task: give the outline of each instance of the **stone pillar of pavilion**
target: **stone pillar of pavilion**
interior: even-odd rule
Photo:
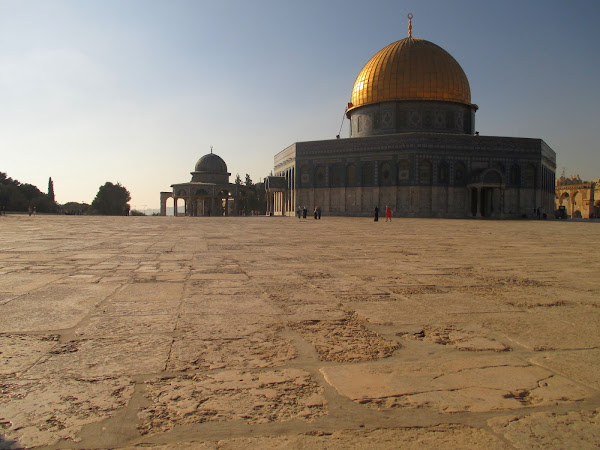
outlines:
[[[172,192],[161,192],[160,195],[160,215],[162,216],[166,216],[166,207],[167,201],[171,196],[172,198]]]

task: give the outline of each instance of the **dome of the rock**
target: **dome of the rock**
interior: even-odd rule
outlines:
[[[390,44],[378,52],[370,59],[357,76],[351,95],[351,105],[349,110],[366,105],[385,101],[420,100],[448,101],[471,105],[471,97],[468,79],[458,62],[446,51],[434,43],[418,38],[409,37]]]

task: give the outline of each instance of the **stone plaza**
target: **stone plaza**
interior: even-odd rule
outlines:
[[[600,442],[600,224],[593,222],[538,220],[507,221],[394,218],[391,223],[364,218],[324,217],[320,220],[285,217],[113,217],[14,215],[0,218],[0,448],[150,448],[154,449],[309,448],[597,448]]]

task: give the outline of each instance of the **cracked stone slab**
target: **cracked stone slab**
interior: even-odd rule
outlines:
[[[315,320],[333,320],[342,319],[348,314],[339,307],[337,299],[319,291],[308,289],[298,292],[294,290],[287,290],[283,289],[278,292],[269,294],[269,299],[287,316],[286,319],[290,321]]]
[[[139,431],[144,434],[168,431],[176,426],[214,421],[242,421],[252,424],[275,422],[283,422],[295,419],[310,421],[326,413],[326,401],[322,393],[322,389],[311,377],[308,372],[298,369],[283,369],[256,373],[232,370],[209,374],[199,374],[174,377],[163,377],[147,382],[145,395],[152,405],[144,408],[137,414],[140,420]]]
[[[160,302],[177,301],[181,299],[183,288],[182,283],[159,282],[149,282],[145,283],[135,283],[126,285],[125,287],[114,295],[112,299],[115,301],[152,302]]]
[[[134,388],[131,379],[119,378],[104,380],[76,380],[60,378],[50,378],[41,380],[0,380],[0,429],[5,439],[15,441],[19,447],[30,447],[52,445],[63,439],[75,442],[79,441],[78,433],[84,425],[100,421],[112,416],[119,409],[124,407],[132,396]]]
[[[18,374],[24,372],[36,363],[40,358],[48,353],[53,347],[57,345],[58,335],[34,336],[7,334],[0,334],[0,375],[5,375]]]
[[[181,371],[202,369],[206,370],[227,368],[240,369],[249,369],[281,366],[298,355],[289,341],[281,337],[282,325],[277,324],[258,326],[254,330],[246,329],[244,336],[234,337],[223,337],[217,333],[209,337],[205,335],[201,337],[193,333],[186,333],[174,339],[167,365],[167,371]]]
[[[276,327],[280,327],[280,322],[275,318],[260,314],[236,315],[238,314],[186,314],[179,317],[177,324],[177,331],[184,333],[190,333],[200,339],[235,339],[249,336],[259,334],[265,329]]]
[[[144,315],[140,314],[134,315],[101,313],[90,317],[84,325],[78,327],[76,331],[76,336],[80,338],[102,338],[120,336],[130,336],[150,334],[159,334],[172,333],[177,323],[177,316],[168,314],[154,314]]]
[[[18,272],[12,273],[2,274],[2,285],[0,288],[0,292],[4,293],[19,294],[23,294],[34,290],[59,279],[64,275],[56,274],[34,274],[26,272]]]
[[[299,448],[314,449],[348,448],[361,449],[388,449],[392,447],[396,448],[420,450],[424,448],[469,448],[506,449],[505,444],[499,439],[490,433],[483,430],[463,425],[450,424],[419,428],[406,428],[363,430],[340,430],[332,432],[319,432],[294,435],[235,439],[227,441],[221,441],[217,443],[219,449],[264,448],[284,448],[295,449]]]
[[[427,341],[442,345],[448,345],[458,350],[467,351],[494,351],[498,352],[511,351],[510,347],[492,338],[484,336],[481,331],[472,326],[468,329],[470,327],[460,327],[452,325],[444,326],[427,326],[415,333],[409,333],[401,332],[402,338],[421,341]]]
[[[416,324],[420,325],[433,322],[437,322],[447,320],[448,316],[426,305],[414,300],[399,298],[391,301],[387,300],[381,301],[374,300],[370,301],[353,301],[344,304],[347,309],[355,311],[360,316],[364,318],[370,323],[384,325],[397,325]]]
[[[544,352],[539,352],[529,359],[531,362],[551,369],[566,377],[571,378],[593,388],[600,390],[600,376],[600,349],[592,349],[590,350],[558,351]]]
[[[515,342],[531,350],[538,351],[557,349],[572,349],[595,348],[600,347],[600,314],[591,313],[583,308],[575,308],[563,307],[561,308],[540,308],[530,309],[520,314],[513,314],[475,315],[472,319],[478,321],[482,327],[503,335]]]
[[[430,407],[444,413],[465,412],[481,412],[556,404],[560,402],[579,401],[593,396],[592,391],[541,367],[529,364],[505,354],[489,355],[476,353],[464,358],[454,354],[439,354],[433,359],[421,359],[409,362],[383,361],[345,366],[324,367],[320,369],[326,380],[338,393],[367,406],[375,408],[409,407],[414,408]]]
[[[189,275],[191,280],[225,280],[230,281],[232,280],[242,282],[248,282],[248,276],[244,273],[193,273]]]
[[[205,449],[218,450],[239,450],[251,448],[267,449],[271,448],[284,449],[382,449],[399,448],[411,450],[421,450],[425,448],[485,448],[491,450],[502,450],[506,448],[506,444],[500,439],[487,431],[468,426],[456,424],[443,424],[429,427],[401,428],[384,428],[368,430],[354,430],[318,431],[305,433],[226,439],[214,441],[181,442],[177,444],[154,445],[146,443],[141,443],[137,446],[127,447],[123,450],[130,450],[141,448],[152,450]]]
[[[76,274],[74,275],[70,275],[63,278],[55,282],[57,283],[64,284],[70,284],[91,283],[97,283],[100,281],[101,277],[95,275],[87,274]]]
[[[260,288],[250,285],[237,283],[233,284],[228,283],[223,285],[220,283],[216,283],[212,281],[200,280],[202,281],[195,280],[197,281],[192,280],[188,287],[189,296],[191,297],[197,295],[221,295],[225,294],[229,296],[244,296],[248,295],[253,296],[260,296],[263,292]]]
[[[389,357],[399,347],[398,343],[381,337],[380,335],[367,329],[362,321],[355,314],[347,314],[345,318],[337,320],[311,320],[296,322],[290,322],[287,326],[299,333],[314,346],[322,361],[349,362],[365,361]]]
[[[172,300],[160,302],[132,301],[115,301],[111,300],[104,305],[98,314],[103,313],[107,314],[107,318],[115,315],[138,315],[142,316],[157,315],[164,315],[171,316],[177,309],[182,301],[173,298]]]
[[[488,425],[497,433],[503,435],[516,449],[547,448],[560,448],[597,449],[600,444],[600,410],[590,411],[573,411],[566,413],[540,412],[529,415],[516,415],[497,417],[488,420]]]
[[[17,294],[14,294],[0,293],[0,306],[6,303],[7,303],[17,296]]]
[[[0,330],[13,332],[46,331],[70,328],[74,326],[108,296],[113,293],[118,285],[106,284],[93,284],[86,283],[78,285],[76,290],[67,284],[61,284],[47,285],[37,290],[23,295],[0,307]]]
[[[164,370],[172,340],[170,336],[152,335],[98,339],[83,339],[70,341],[55,348],[26,373],[28,377],[39,378],[60,376],[81,377],[112,377],[156,373]]]
[[[453,314],[462,315],[467,315],[475,313],[500,312],[513,312],[520,309],[503,303],[501,294],[493,293],[488,296],[476,291],[470,291],[462,292],[458,290],[452,290],[442,293],[432,293],[428,295],[415,295],[410,298],[443,314],[449,315]]]
[[[185,299],[182,308],[182,315],[191,314],[219,314],[231,316],[236,314],[241,315],[259,315],[272,316],[276,315],[278,311],[265,301],[264,297],[258,296],[199,295],[197,294]]]

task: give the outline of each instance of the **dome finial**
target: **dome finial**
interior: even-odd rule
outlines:
[[[213,153],[213,146],[212,145],[210,146],[211,154]]]
[[[413,14],[411,13],[410,12],[407,16],[408,20],[409,18],[408,31],[408,36],[409,38],[412,37],[412,22]]]

